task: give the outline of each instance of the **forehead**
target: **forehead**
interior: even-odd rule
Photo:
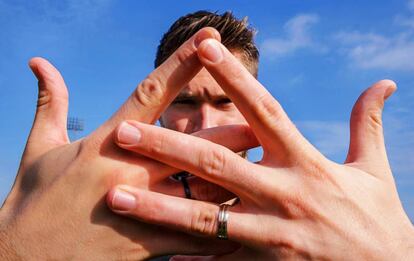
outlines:
[[[184,87],[179,96],[203,96],[210,97],[224,95],[225,93],[219,85],[211,75],[205,68],[202,68],[198,74]]]
[[[180,96],[198,96],[207,97],[224,96],[225,93],[220,86],[206,69],[202,68],[198,74],[183,88],[179,95]],[[233,52],[234,56],[241,61],[241,55],[237,52]]]

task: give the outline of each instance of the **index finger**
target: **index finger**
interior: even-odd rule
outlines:
[[[200,30],[182,45],[161,65],[146,77],[138,86],[122,106],[102,127],[108,131],[100,131],[101,134],[110,132],[122,121],[128,119],[148,123],[154,123],[160,116],[160,115],[175,97],[184,85],[188,82],[198,73],[202,66],[197,56],[196,51],[197,45],[202,41],[209,38],[220,40],[220,35],[215,29],[207,27]]]
[[[294,144],[303,144],[304,139],[277,101],[257,80],[237,58],[223,45],[219,42],[213,39],[208,39],[199,44],[198,53],[201,62],[215,79],[244,116],[256,135],[266,152],[272,150],[278,152],[284,157],[289,157],[289,152],[293,150]]]

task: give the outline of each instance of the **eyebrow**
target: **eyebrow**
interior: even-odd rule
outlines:
[[[180,93],[174,100],[192,99],[198,99],[198,96],[190,93]],[[213,97],[209,95],[208,96],[209,99],[213,98],[213,100],[218,100],[227,99],[231,99],[225,94],[219,94],[221,95],[213,96]]]
[[[179,93],[177,97],[176,96],[175,100],[179,99],[177,100],[184,99],[193,98],[196,96],[189,93]]]

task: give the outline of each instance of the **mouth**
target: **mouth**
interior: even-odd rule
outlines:
[[[222,203],[226,201],[235,197],[234,194],[219,186],[213,183],[211,183],[186,171],[183,171],[168,177],[173,181],[177,183],[181,183],[183,188],[184,193],[184,197],[188,199],[193,199],[206,201],[216,203]]]
[[[180,182],[181,181],[184,179],[189,179],[197,177],[188,172],[184,171],[181,172],[177,173],[169,177],[172,179],[172,180]]]

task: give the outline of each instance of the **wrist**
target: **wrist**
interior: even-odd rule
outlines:
[[[411,239],[408,244],[407,247],[407,257],[406,255],[407,259],[405,260],[414,260],[414,228],[412,225],[411,234],[410,240]]]
[[[399,260],[414,260],[414,226],[411,224],[410,223],[410,228],[406,230],[408,232],[406,237],[401,241],[401,248],[396,250],[399,252],[400,256]]]
[[[17,254],[13,246],[15,246],[16,245],[12,243],[12,240],[10,234],[4,227],[0,222],[0,260],[16,260],[17,258]]]

